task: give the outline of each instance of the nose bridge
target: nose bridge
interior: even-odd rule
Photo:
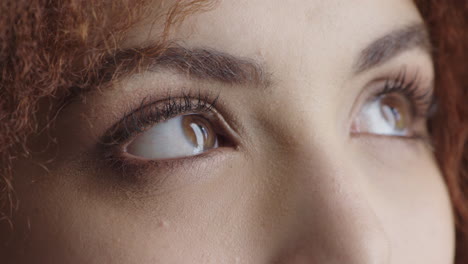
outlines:
[[[283,177],[293,177],[295,191],[293,195],[296,208],[296,219],[291,227],[297,235],[295,242],[289,241],[283,252],[284,260],[280,263],[358,263],[362,264],[371,263],[389,263],[390,249],[389,239],[373,209],[371,201],[366,191],[369,187],[359,169],[352,159],[352,153],[345,151],[346,147],[338,145],[337,140],[327,139],[318,137],[305,139],[302,144],[290,144],[294,147],[284,159],[288,163],[287,170],[281,173]],[[330,134],[324,134],[324,137],[334,137]]]

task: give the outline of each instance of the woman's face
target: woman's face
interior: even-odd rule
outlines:
[[[57,140],[59,147],[37,152],[35,159],[18,161],[15,167],[15,191],[20,203],[13,221],[15,235],[7,239],[6,230],[2,255],[12,263],[373,263],[403,263],[448,264],[453,262],[454,234],[450,204],[445,186],[428,143],[425,125],[434,74],[422,20],[412,0],[317,1],[238,0],[218,2],[208,9],[188,16],[179,27],[174,27],[169,36],[173,44],[161,57],[149,57],[151,70],[120,79],[110,88],[85,94],[87,100],[75,100],[60,113],[51,133]],[[139,22],[121,44],[127,49],[155,44],[162,30],[161,11],[171,5],[154,3],[155,15]]]

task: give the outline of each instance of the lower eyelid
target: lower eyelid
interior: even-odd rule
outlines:
[[[414,152],[412,156],[424,155],[433,151],[433,147],[429,138],[417,136],[412,138],[399,138],[391,136],[370,135],[366,135],[353,135],[351,138],[352,142],[358,142],[359,146],[366,146],[371,148],[377,153],[382,153],[382,155],[386,155],[388,151],[382,151],[385,149],[391,150],[398,151],[398,153]]]
[[[201,177],[206,177],[206,172],[194,177],[195,174],[199,174],[199,172],[214,169],[216,165],[236,152],[233,148],[225,147],[220,147],[197,155],[180,159],[154,160],[147,160],[131,157],[124,153],[119,153],[108,157],[104,162],[106,167],[111,169],[112,173],[112,177],[111,181],[122,188],[134,188],[137,190],[142,190],[152,188],[167,190],[174,187],[169,186],[179,186],[190,183],[194,181],[202,180]]]
[[[356,140],[364,142],[373,146],[379,146],[380,149],[385,149],[390,146],[392,148],[399,147],[399,146],[416,150],[432,151],[433,147],[430,136],[417,134],[411,137],[393,136],[364,133],[359,134],[352,134],[350,138],[352,141]]]

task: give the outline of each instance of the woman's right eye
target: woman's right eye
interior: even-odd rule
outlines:
[[[156,124],[152,127],[139,135],[126,146],[124,151],[129,154],[137,158],[156,160],[187,157],[194,156],[219,147],[219,137],[212,123],[200,114],[187,114],[175,117]]]

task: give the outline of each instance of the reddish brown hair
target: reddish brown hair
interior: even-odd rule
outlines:
[[[20,157],[30,156],[27,146],[28,137],[44,130],[53,116],[52,110],[44,122],[39,122],[37,114],[41,101],[50,100],[58,102],[62,98],[66,98],[72,87],[82,89],[98,86],[99,82],[94,66],[109,54],[116,50],[121,37],[136,22],[145,17],[144,8],[146,0],[95,1],[91,4],[85,1],[71,0],[58,1],[46,0],[2,0],[0,6],[0,207],[4,213],[0,217],[6,219],[12,212],[6,209],[14,209],[12,161]],[[429,125],[435,147],[436,156],[446,181],[456,213],[457,225],[457,263],[468,263],[468,257],[463,253],[467,251],[468,223],[468,68],[468,2],[456,0],[435,1],[427,0],[415,0],[428,26],[434,47],[434,55],[436,71],[436,92],[439,110]],[[165,25],[161,40],[165,40],[171,26],[186,15],[204,8],[209,1],[197,0],[178,1],[165,15]]]
[[[468,155],[468,23],[468,1],[446,0],[444,1],[416,1],[422,15],[428,26],[434,49],[434,55],[436,75],[436,94],[439,109],[436,115],[429,124],[435,148],[435,154],[448,186],[456,215],[457,227],[457,263],[468,263]]]

